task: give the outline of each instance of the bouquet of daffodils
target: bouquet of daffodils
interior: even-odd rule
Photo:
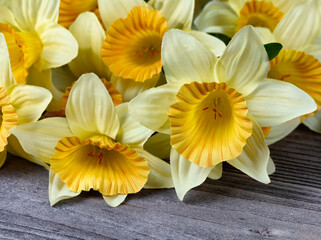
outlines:
[[[267,184],[275,168],[268,146],[284,137],[302,123],[321,134],[321,62],[321,2],[317,0],[174,0],[0,0],[0,104],[1,110],[0,167],[5,163],[7,152],[24,158],[46,168],[49,173],[49,198],[51,205],[91,189],[99,191],[108,205],[115,207],[122,203],[129,194],[137,193],[143,188],[174,188],[181,201],[189,190],[201,184],[208,178],[216,180],[222,176],[222,163],[226,162],[259,182]]]

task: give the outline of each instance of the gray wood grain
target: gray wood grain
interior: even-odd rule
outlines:
[[[93,191],[84,193],[78,197],[61,202],[51,208],[47,196],[48,174],[46,170],[23,159],[11,157],[0,171],[0,239],[182,239],[321,239],[321,135],[316,134],[301,126],[285,139],[270,147],[277,169],[276,173],[271,178],[273,183],[266,185],[256,182],[232,167],[224,166],[223,178],[217,181],[208,180],[202,185],[190,191],[186,196],[184,202],[179,201],[173,189],[163,190],[144,190],[137,194],[130,196],[126,202],[117,208],[108,207],[99,194]]]

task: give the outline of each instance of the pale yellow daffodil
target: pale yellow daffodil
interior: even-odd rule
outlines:
[[[278,125],[294,118],[312,112],[317,108],[313,99],[303,91],[291,84],[266,78],[269,68],[269,62],[267,54],[260,39],[252,26],[247,26],[239,31],[231,41],[219,59],[195,38],[188,34],[179,30],[170,30],[164,37],[162,49],[162,56],[167,84],[145,91],[132,100],[129,105],[129,111],[132,117],[145,126],[161,133],[169,134],[172,147],[170,158],[173,180],[178,197],[182,199],[188,190],[200,184],[209,176],[215,179],[221,176],[221,163],[225,161],[257,180],[264,183],[270,183],[268,175],[274,167],[269,155],[269,150],[265,142],[261,127]]]
[[[0,32],[0,93],[1,121],[0,136],[1,134],[0,147],[0,168],[6,160],[8,140],[10,146],[10,138],[11,138],[9,130],[19,125],[37,121],[46,108],[51,99],[51,95],[49,91],[43,88],[34,86],[18,84],[15,80],[11,69],[8,48],[4,35]],[[41,165],[45,165],[33,158],[28,159]],[[18,156],[19,152],[17,152]]]
[[[17,137],[25,151],[50,165],[50,176],[49,197],[52,205],[61,200],[78,195],[82,191],[97,190],[101,193],[108,204],[112,206],[117,206],[124,200],[127,194],[139,192],[143,187],[150,188],[159,188],[172,187],[172,182],[169,164],[145,151],[142,147],[144,143],[153,132],[142,126],[128,115],[128,103],[122,104],[115,107],[109,94],[100,79],[94,74],[83,74],[71,90],[66,107],[66,118],[48,118],[35,123],[23,125],[12,130],[13,135]],[[33,141],[29,142],[32,136]]]
[[[10,59],[13,73],[18,83],[25,83],[29,68],[33,66],[39,71],[41,71],[61,66],[67,63],[77,55],[78,45],[71,33],[57,23],[58,17],[59,0],[11,0],[9,5],[0,5],[0,31],[4,34],[9,47]]]

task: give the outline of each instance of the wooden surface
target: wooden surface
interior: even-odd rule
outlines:
[[[51,208],[47,196],[48,174],[46,170],[25,160],[13,157],[9,159],[0,171],[0,239],[103,239],[107,238],[120,239],[298,239],[321,239],[321,135],[316,134],[301,126],[287,138],[270,147],[277,169],[276,173],[271,177],[272,183],[268,185],[258,183],[233,168],[225,166],[223,177],[219,181],[208,180],[202,185],[190,191],[183,202],[179,201],[173,189],[161,190],[145,190],[129,197],[121,206],[114,208],[108,207],[98,193],[94,192],[84,193],[78,197],[61,202]]]

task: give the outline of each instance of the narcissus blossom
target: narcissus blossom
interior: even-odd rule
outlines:
[[[61,66],[67,63],[77,55],[78,45],[76,41],[70,32],[57,23],[58,17],[59,0],[52,0],[48,1],[42,0],[15,0],[6,5],[0,5],[0,30],[4,35],[8,45],[12,70],[16,80],[20,83],[25,83],[30,66],[35,66],[40,71]]]
[[[132,100],[129,105],[130,115],[145,126],[161,133],[169,134],[172,147],[170,159],[173,179],[178,196],[181,200],[189,189],[201,184],[210,173],[212,178],[220,176],[221,163],[225,161],[257,180],[266,183],[270,182],[268,172],[270,159],[269,150],[265,142],[261,127],[278,125],[294,118],[312,112],[317,108],[314,101],[308,94],[291,84],[266,78],[269,68],[269,59],[261,41],[251,25],[239,30],[219,59],[194,37],[180,30],[171,30],[164,36],[162,51],[162,56],[167,84],[145,91]]]
[[[37,121],[47,106],[51,99],[51,95],[49,91],[43,88],[34,86],[18,84],[15,79],[11,70],[8,48],[6,42],[5,36],[0,32],[0,100],[1,118],[0,125],[1,123],[0,132],[0,168],[5,161],[7,153],[8,138],[10,138],[10,134],[9,130],[19,125]],[[38,163],[35,159],[36,164]]]
[[[126,195],[140,191],[143,187],[156,188],[171,187],[172,183],[169,164],[143,150],[142,146],[147,139],[154,132],[142,126],[128,115],[128,104],[122,104],[115,107],[109,94],[101,80],[95,74],[85,74],[76,82],[69,95],[66,107],[66,118],[48,118],[32,124],[28,124],[15,128],[12,132],[18,139],[26,152],[49,164],[51,169],[49,194],[52,205],[60,200],[78,195],[82,191],[97,190],[103,195],[107,203],[113,206],[119,205],[125,199]],[[32,135],[33,142],[29,141]]]

